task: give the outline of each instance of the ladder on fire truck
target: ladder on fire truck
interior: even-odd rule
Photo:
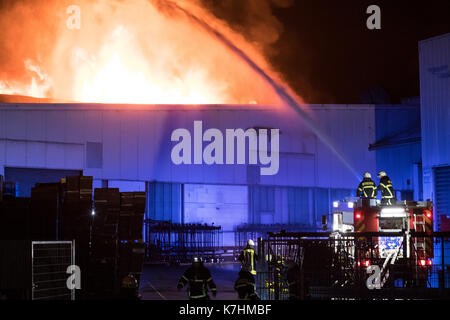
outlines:
[[[419,257],[424,257],[426,253],[425,243],[425,239],[424,238],[414,237],[414,248]],[[418,217],[418,215],[414,213],[413,225],[416,232],[425,232],[425,221],[423,215]]]

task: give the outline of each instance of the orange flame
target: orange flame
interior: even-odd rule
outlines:
[[[11,9],[11,16],[15,17],[8,22],[12,37],[25,38],[24,44],[32,43],[30,36],[54,39],[49,48],[36,47],[18,52],[36,52],[35,57],[23,56],[28,76],[25,82],[21,76],[18,80],[7,74],[0,74],[0,93],[24,95],[82,102],[168,104],[245,104],[250,103],[279,104],[280,100],[274,91],[242,61],[204,30],[189,19],[169,1],[153,1],[137,0],[130,2],[118,1],[77,1],[81,11],[80,29],[74,30],[67,28],[66,21],[69,17],[64,2],[53,0],[32,9],[39,13],[22,17],[27,11],[21,7]],[[178,0],[176,4],[199,16],[228,37],[265,69],[270,71],[270,67],[256,45],[248,43],[242,36],[232,31],[228,26],[195,3]],[[32,34],[27,29],[27,23],[22,27],[13,21],[26,21],[36,29]],[[49,45],[50,40],[41,40]],[[39,18],[45,23],[38,23]]]

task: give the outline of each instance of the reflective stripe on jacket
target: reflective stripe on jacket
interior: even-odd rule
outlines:
[[[359,185],[357,191],[357,197],[368,198],[375,199],[377,195],[377,187],[374,181],[368,178],[364,178],[362,182]]]
[[[241,253],[239,257],[240,262],[241,261],[242,265],[242,269],[249,272],[253,275],[256,275],[256,262],[257,256],[255,253],[254,249],[250,248],[251,247],[246,247]]]
[[[192,299],[200,299],[204,298],[208,296],[208,286],[212,291],[216,291],[216,286],[214,282],[208,269],[202,266],[196,270],[196,269],[192,267],[188,268],[184,274],[180,279],[178,285],[183,288],[185,285],[189,284],[188,290],[189,298]]]
[[[377,189],[381,191],[382,199],[393,199],[395,198],[394,193],[392,182],[389,178],[390,177],[385,176],[380,179],[380,183]]]

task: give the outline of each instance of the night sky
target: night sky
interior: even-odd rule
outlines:
[[[405,97],[419,96],[419,78],[418,41],[438,35],[450,32],[450,0],[410,1],[401,0],[379,1],[344,0],[340,1],[320,0],[295,0],[283,7],[278,7],[271,4],[272,13],[281,23],[283,27],[278,40],[266,47],[267,54],[277,70],[281,71],[288,83],[309,103],[361,103],[360,95],[371,87],[382,87],[388,95],[390,103],[398,103]],[[216,15],[225,19],[238,29],[245,30],[252,8],[246,8],[244,4],[252,1],[236,1],[231,5],[232,0],[215,0],[213,10]],[[369,30],[366,26],[367,17],[366,8],[374,3],[381,8],[381,30]],[[283,0],[271,0],[276,3]]]

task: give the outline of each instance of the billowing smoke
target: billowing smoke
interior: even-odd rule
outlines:
[[[228,22],[232,28],[244,36],[251,42],[263,49],[266,54],[272,54],[276,52],[276,43],[284,30],[283,24],[275,15],[273,11],[278,8],[287,8],[293,5],[293,0],[202,0],[202,4],[212,12],[216,16]]]
[[[179,8],[183,8],[200,17],[230,39],[262,68],[276,77],[265,57],[273,49],[273,45],[283,31],[283,26],[272,13],[272,8],[289,6],[292,1],[284,0],[213,1],[209,0],[188,1],[184,0],[135,0],[131,1],[109,0],[88,1],[84,0],[14,1],[2,1],[0,16],[0,93],[26,95],[72,101],[92,102],[139,103],[252,103],[276,104],[280,103],[278,96],[248,65],[186,16]],[[67,12],[69,6],[77,6],[80,10],[80,28],[69,28],[67,22],[74,12]]]

